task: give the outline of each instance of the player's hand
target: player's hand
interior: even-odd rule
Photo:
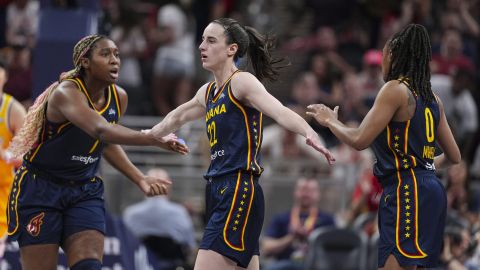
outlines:
[[[178,138],[175,134],[171,133],[167,135],[162,137],[157,137],[153,134],[155,138],[158,142],[158,146],[171,151],[179,153],[185,155],[189,153],[189,149],[187,145],[186,146],[185,141],[179,138]],[[140,132],[147,134],[152,133],[151,129],[147,130],[143,130]]]
[[[320,124],[328,127],[328,122],[332,120],[337,120],[338,118],[338,111],[339,107],[337,105],[332,111],[330,108],[323,104],[314,104],[307,106],[308,111],[305,113],[308,115],[313,116],[316,121]]]
[[[179,153],[185,155],[189,153],[189,149],[187,145],[186,146],[185,141],[177,137],[175,134],[172,133],[160,138],[161,143],[163,143],[163,148],[171,151]]]
[[[169,189],[169,188],[172,183],[170,180],[162,179],[157,177],[151,176],[144,176],[144,177],[138,184],[140,188],[144,193],[146,196],[150,197],[158,195],[164,195],[168,193]]]
[[[329,150],[324,146],[320,143],[320,140],[318,136],[315,132],[310,133],[312,134],[307,134],[306,139],[306,144],[312,147],[316,150],[323,154],[327,160],[327,161],[331,166],[335,161],[335,159]]]

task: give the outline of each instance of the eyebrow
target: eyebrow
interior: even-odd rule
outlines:
[[[212,36],[203,36],[204,39],[218,39],[216,37]]]
[[[101,48],[100,51],[101,53],[106,52],[110,52],[111,50],[118,51],[118,48],[114,47],[108,47],[104,48]]]

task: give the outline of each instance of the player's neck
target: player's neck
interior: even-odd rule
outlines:
[[[88,78],[82,78],[83,82],[84,80],[85,87],[90,96],[90,97],[94,102],[100,99],[104,96],[104,90],[110,85],[107,83],[103,82],[93,79],[86,77]]]
[[[218,90],[232,75],[234,72],[238,70],[238,69],[236,66],[232,65],[220,70],[213,72],[214,74],[215,79],[217,87]]]

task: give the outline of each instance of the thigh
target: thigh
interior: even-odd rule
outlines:
[[[210,250],[199,250],[195,263],[194,270],[235,270],[237,263],[222,255],[214,251]]]
[[[20,248],[21,264],[23,270],[34,270],[38,269],[47,270],[53,270],[57,269],[58,253],[58,244],[41,244],[39,245],[33,245],[25,246]]]
[[[259,257],[258,255],[254,255],[251,260],[247,268],[245,268],[237,266],[236,269],[237,270],[258,270],[260,269],[259,262]]]
[[[104,235],[96,230],[85,230],[87,231],[82,231],[69,236],[65,241],[64,248],[66,254],[69,267],[84,259],[96,259],[102,261],[104,245]]]
[[[381,270],[416,270],[417,268],[416,266],[412,266],[404,267],[400,266],[394,255],[390,255],[386,261],[384,267],[378,269]]]
[[[61,203],[61,188],[47,180],[40,177],[28,171],[25,167],[21,167],[16,174],[10,195],[7,214],[8,226],[8,233],[14,240],[18,240],[20,247],[29,245],[50,244],[59,244],[61,239],[63,223]]]
[[[64,226],[62,240],[68,239],[71,235],[88,230],[96,230],[103,234],[105,233],[105,209],[103,197],[103,182],[97,179],[85,185],[72,190],[72,202],[63,214]]]

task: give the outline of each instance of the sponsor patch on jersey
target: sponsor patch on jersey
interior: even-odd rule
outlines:
[[[96,162],[99,158],[100,157],[84,156],[75,156],[75,155],[71,157],[72,162],[73,161],[79,161],[85,164],[86,165]]]

